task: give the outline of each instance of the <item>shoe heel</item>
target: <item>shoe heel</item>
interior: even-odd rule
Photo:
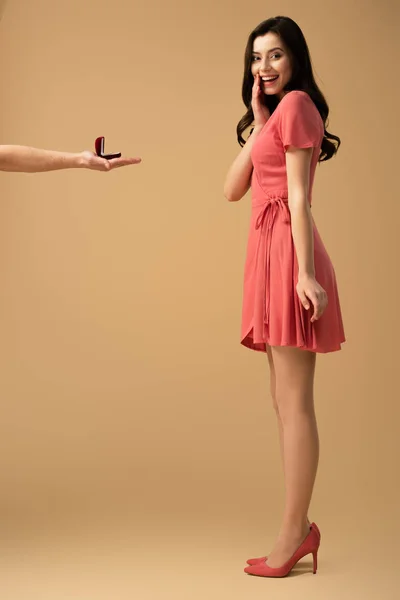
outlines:
[[[313,574],[316,574],[317,570],[317,557],[318,551],[314,551],[313,554]]]

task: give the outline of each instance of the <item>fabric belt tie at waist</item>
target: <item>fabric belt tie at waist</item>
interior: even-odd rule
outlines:
[[[255,228],[261,229],[261,233],[258,245],[256,267],[258,274],[257,280],[262,282],[261,297],[264,304],[263,309],[264,327],[269,324],[270,300],[270,260],[272,236],[272,229],[279,212],[283,222],[289,224],[291,220],[287,199],[287,195],[283,194],[278,196],[274,195],[269,196],[265,202],[257,218]]]

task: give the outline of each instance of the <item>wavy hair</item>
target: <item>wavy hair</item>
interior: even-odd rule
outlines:
[[[238,142],[242,146],[246,143],[242,133],[254,122],[254,116],[251,104],[254,79],[251,70],[253,51],[253,43],[256,38],[272,32],[278,35],[288,50],[291,59],[292,73],[291,79],[285,87],[284,91],[300,90],[309,94],[320,114],[324,124],[324,134],[319,158],[319,162],[327,161],[335,155],[341,143],[340,137],[327,132],[329,108],[324,96],[315,81],[309,50],[304,36],[299,26],[289,17],[278,16],[264,21],[257,26],[250,34],[245,51],[244,64],[244,74],[242,88],[242,98],[247,110],[245,114],[239,122],[236,129]],[[276,96],[264,95],[264,101],[271,114],[276,108],[279,102]]]

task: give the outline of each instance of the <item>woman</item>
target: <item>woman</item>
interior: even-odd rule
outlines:
[[[74,168],[83,168],[101,171],[109,171],[116,168],[141,163],[141,158],[124,158],[122,157],[108,160],[104,159],[89,151],[85,151],[80,153],[70,153],[38,149],[25,146],[11,145],[0,145],[0,171],[19,172],[29,173],[50,171]]]
[[[310,524],[307,516],[318,464],[319,442],[314,406],[313,389],[316,354],[339,350],[345,340],[334,269],[316,228],[311,213],[312,188],[316,165],[333,157],[340,144],[340,139],[326,131],[328,106],[314,79],[308,47],[300,29],[294,21],[286,17],[276,17],[261,23],[250,35],[245,54],[245,67],[242,96],[248,110],[237,126],[238,141],[243,148],[229,170],[224,189],[228,201],[239,201],[251,186],[252,198],[252,212],[245,270],[242,323],[242,344],[249,348],[266,353],[269,361],[272,398],[278,421],[285,482],[285,503],[282,523],[276,543],[268,557],[249,560],[245,572],[254,575],[278,578],[287,575],[300,558],[312,552],[316,573],[320,533],[315,523]],[[246,142],[241,135],[252,124],[253,128]]]

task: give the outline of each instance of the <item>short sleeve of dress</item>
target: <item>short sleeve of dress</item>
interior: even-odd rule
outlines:
[[[292,91],[282,101],[279,123],[279,133],[285,152],[289,146],[300,148],[318,147],[321,143],[323,134],[323,125],[322,120],[316,107],[310,97],[305,92],[297,91]]]

